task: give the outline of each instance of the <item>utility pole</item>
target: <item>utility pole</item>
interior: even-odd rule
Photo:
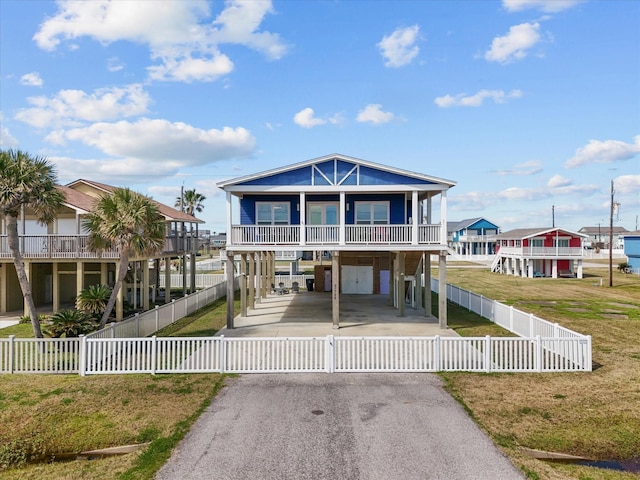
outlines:
[[[613,287],[613,261],[612,252],[613,246],[612,242],[613,236],[613,226],[614,204],[614,182],[615,181],[611,180],[611,198],[610,213],[609,236],[609,287]]]
[[[552,205],[552,228],[555,228],[555,205]]]

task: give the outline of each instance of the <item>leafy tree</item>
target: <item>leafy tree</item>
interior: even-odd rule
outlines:
[[[76,298],[76,308],[90,315],[96,319],[100,319],[105,311],[107,303],[110,297],[112,289],[108,285],[98,284],[96,285],[92,285],[80,292]]]
[[[623,262],[618,264],[618,270],[621,272],[625,273],[629,273],[631,270],[631,264],[630,264],[627,262]]]
[[[183,191],[182,199],[179,195],[176,199],[175,206],[190,215],[192,215],[196,212],[202,212],[204,208],[203,201],[207,199],[203,194],[197,193],[195,189],[187,190]]]
[[[42,338],[42,334],[36,311],[31,288],[25,268],[22,255],[19,248],[19,239],[17,225],[17,220],[22,209],[28,209],[33,212],[40,223],[45,225],[54,220],[56,213],[64,201],[64,194],[56,188],[56,175],[54,167],[45,158],[31,155],[19,150],[0,150],[0,215],[5,215],[8,243],[16,270],[18,279],[31,321],[35,337]]]
[[[91,316],[80,310],[69,309],[65,309],[57,312],[50,317],[50,324],[45,327],[45,331],[49,337],[56,338],[66,337],[67,338],[75,337],[92,332],[97,329],[97,322]]]
[[[153,255],[162,251],[165,244],[165,221],[157,206],[150,198],[126,188],[117,188],[111,193],[100,198],[92,211],[84,218],[84,225],[89,232],[88,245],[91,250],[100,251],[109,248],[116,248],[119,253],[118,275],[100,322],[99,329],[104,327],[115,304],[118,292],[127,273],[129,260],[133,256]]]

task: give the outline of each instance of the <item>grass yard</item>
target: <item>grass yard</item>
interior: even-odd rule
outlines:
[[[81,376],[75,375],[0,375],[0,423],[2,430],[0,437],[0,479],[37,479],[41,480],[80,479],[150,479],[169,457],[171,450],[187,432],[191,425],[223,385],[225,376],[218,374],[134,375]],[[212,335],[226,323],[226,299],[223,299],[157,334],[166,336],[173,334],[193,336]],[[51,462],[52,458],[88,450],[149,442],[149,447],[141,452],[93,460]],[[12,327],[13,333],[0,330],[4,336],[10,334],[28,336],[32,334],[30,324]],[[23,333],[21,327],[28,327]]]
[[[603,285],[608,285],[608,268],[585,269],[585,279],[531,279],[495,274],[483,269],[449,268],[446,273],[448,282],[516,307],[585,334],[592,335],[594,368],[592,373],[534,374],[489,374],[441,373],[449,390],[503,449],[508,456],[532,479],[559,480],[609,480],[638,479],[640,475],[566,464],[548,463],[530,458],[523,454],[520,447],[567,453],[594,459],[627,459],[640,457],[640,277],[614,272],[614,288],[596,286],[603,277]],[[452,308],[449,322],[464,336],[485,335],[483,328],[467,324],[458,330],[456,314]]]

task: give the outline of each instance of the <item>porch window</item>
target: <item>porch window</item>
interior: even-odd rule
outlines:
[[[531,239],[531,246],[534,247],[544,247],[544,239],[540,238],[533,238],[535,239]]]
[[[554,247],[569,247],[569,239],[567,238],[554,238]]]
[[[373,224],[389,225],[389,202],[355,202],[355,223],[360,225]]]
[[[256,202],[256,216],[258,225],[289,225],[290,223],[289,203],[269,202]]]

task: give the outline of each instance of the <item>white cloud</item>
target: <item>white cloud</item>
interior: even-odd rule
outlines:
[[[35,127],[42,128],[54,128],[66,125],[78,125],[83,121],[93,122],[137,115],[146,113],[151,100],[148,94],[140,84],[132,84],[122,88],[105,88],[96,90],[92,93],[87,93],[81,90],[62,90],[50,98],[44,96],[30,97],[26,100],[34,107],[20,110],[16,113],[16,119]]]
[[[311,128],[315,126],[326,124],[328,121],[314,116],[315,114],[312,108],[307,107],[295,114],[293,119],[296,124],[304,128]]]
[[[541,172],[542,170],[540,161],[534,161],[536,160],[524,162],[516,165],[511,169],[503,170],[499,170],[495,172],[498,175],[533,175]]]
[[[3,125],[2,126],[3,116],[0,111],[0,147],[7,148],[13,148],[17,147],[19,143],[17,139],[10,133],[8,128]]]
[[[635,194],[639,201],[638,195],[640,195],[640,175],[624,175],[616,178],[614,182],[614,186],[616,194],[626,195],[627,194]]]
[[[562,175],[556,174],[550,178],[547,184],[548,187],[551,188],[565,187],[571,184],[571,180],[561,176]]]
[[[585,0],[503,0],[503,5],[506,10],[513,12],[529,9],[538,9],[544,12],[551,13],[558,12],[572,7],[584,1]]]
[[[174,197],[172,198],[180,197],[181,186],[173,185],[171,186],[149,186],[147,189],[150,195],[154,196],[167,197]]]
[[[135,122],[121,121],[114,123],[96,123],[87,127],[54,132],[46,138],[54,143],[70,141],[78,141],[96,148],[113,157],[136,160],[132,163],[152,162],[145,167],[152,171],[159,169],[176,169],[187,166],[205,165],[215,161],[251,155],[255,147],[255,139],[247,129],[226,127],[219,129],[203,130],[181,122],[172,123],[166,120],[144,118]],[[135,168],[135,166],[124,163],[117,168]],[[113,160],[115,166],[121,160]]]
[[[31,72],[26,74],[21,77],[20,82],[22,85],[31,86],[36,86],[40,87],[44,83],[38,72]]]
[[[124,64],[116,57],[112,57],[107,60],[107,70],[111,72],[116,72],[121,70],[124,68]]]
[[[478,107],[482,105],[485,99],[490,99],[498,104],[505,103],[507,99],[521,98],[522,94],[521,90],[513,90],[507,93],[502,90],[482,90],[473,95],[459,94],[453,96],[449,94],[441,97],[437,97],[434,101],[440,108],[447,108],[456,106],[469,107]]]
[[[537,23],[523,23],[518,25],[512,26],[506,35],[496,37],[492,42],[491,48],[484,54],[487,61],[493,61],[504,64],[523,59],[527,55],[527,51],[535,45],[540,39],[540,35],[539,31],[540,25]]]
[[[379,124],[387,123],[391,121],[395,118],[394,114],[390,112],[386,112],[382,111],[382,104],[369,104],[362,110],[358,114],[356,120],[359,122],[366,123],[366,122],[378,125]]]
[[[152,80],[175,81],[211,81],[233,70],[233,62],[218,48],[222,44],[239,44],[263,53],[268,59],[280,59],[288,49],[277,34],[258,30],[265,16],[274,13],[270,0],[227,0],[223,11],[212,22],[209,4],[206,0],[191,0],[156,2],[135,2],[96,0],[89,2],[62,0],[58,2],[58,13],[42,23],[39,30],[33,37],[40,48],[51,51],[56,49],[62,40],[68,40],[87,36],[105,44],[123,40],[149,45],[151,59],[161,62],[148,68]]]
[[[415,45],[418,38],[419,28],[418,24],[408,27],[396,29],[391,35],[385,36],[377,45],[385,61],[385,66],[390,67],[400,67],[408,64],[412,62],[419,52],[419,47]]]
[[[569,168],[596,163],[602,163],[606,164],[630,159],[640,153],[640,134],[634,137],[634,143],[631,144],[616,140],[605,140],[607,141],[592,140],[585,146],[577,149],[575,155],[566,162],[565,166]]]

